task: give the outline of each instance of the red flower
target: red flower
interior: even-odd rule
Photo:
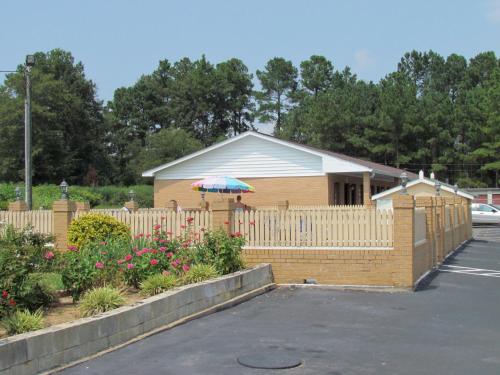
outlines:
[[[158,240],[159,242],[159,238],[157,237],[153,238],[153,241],[157,242]]]
[[[173,252],[169,252],[165,255],[170,258],[173,257]]]
[[[190,267],[189,265],[185,264],[182,266],[183,271],[185,272],[189,271]]]
[[[224,224],[228,225],[229,223],[229,221],[224,221]]]
[[[161,225],[158,224],[154,226],[153,229],[157,230],[161,228]]]
[[[151,266],[152,264],[153,266],[158,264],[158,260],[156,259],[152,259],[150,262]]]
[[[129,261],[132,260],[133,256],[131,254],[127,254],[125,257],[125,261]]]
[[[190,223],[195,219],[193,217],[189,217],[185,219],[187,220],[186,221],[189,223]]]
[[[9,300],[9,305],[14,306],[16,306],[16,302],[12,299]]]
[[[46,253],[45,252],[44,258],[48,260],[50,260],[54,258],[54,253],[50,251]]]
[[[239,232],[235,232],[234,235],[234,237],[241,237],[241,233]]]
[[[104,268],[104,264],[103,263],[98,261],[98,262],[95,263],[95,267],[98,269],[102,269]]]
[[[125,260],[121,259],[119,260],[117,260],[117,264],[119,264],[119,265],[125,262]]]
[[[160,238],[159,242],[162,243],[162,244],[167,242],[167,240],[161,239]]]
[[[127,265],[127,269],[129,269],[129,270],[134,268],[135,267],[134,264],[130,263],[128,264]]]
[[[164,252],[168,249],[165,247],[161,247],[160,246],[159,251]]]
[[[67,247],[69,251],[78,251],[77,247],[73,245]]]
[[[180,226],[181,229],[185,229],[186,227],[186,225],[182,224]]]
[[[6,299],[8,297],[8,293],[5,289],[3,292],[2,290],[2,298]]]
[[[108,243],[104,241],[102,241],[101,243],[100,241],[100,245],[105,245]]]
[[[149,238],[151,237],[151,234],[147,233],[149,234],[146,234],[146,237]]]

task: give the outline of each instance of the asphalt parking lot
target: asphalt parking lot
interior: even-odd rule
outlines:
[[[66,370],[63,374],[215,374],[328,374],[332,375],[367,374],[473,374],[484,375],[500,373],[500,228],[496,227],[474,228],[476,239],[454,255],[416,293],[354,292],[307,288],[279,288],[227,310],[192,321]],[[237,357],[250,353],[264,353],[269,351],[302,359],[303,365],[285,370],[263,370],[244,367],[237,363]]]

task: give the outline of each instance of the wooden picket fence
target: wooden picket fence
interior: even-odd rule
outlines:
[[[7,225],[13,225],[15,228],[20,229],[28,227],[32,227],[35,232],[46,234],[53,234],[53,218],[52,220],[53,210],[34,210],[32,211],[0,211],[0,227]]]
[[[113,217],[130,227],[132,236],[142,234],[147,235],[153,233],[153,228],[156,224],[161,226],[161,230],[170,233],[174,236],[182,235],[187,229],[198,235],[201,240],[203,238],[205,230],[210,229],[211,223],[211,212],[207,211],[186,211],[176,212],[164,209],[155,209],[141,210],[131,213],[121,209],[96,209],[88,212],[82,211],[77,211],[74,217],[80,217],[89,213],[102,213]]]
[[[385,247],[393,247],[393,210],[379,210],[364,207],[363,209],[289,210],[285,211],[267,210],[255,210],[235,212],[233,222],[233,232],[238,232],[246,238],[247,246],[260,247]]]

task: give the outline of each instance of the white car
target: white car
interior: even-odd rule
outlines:
[[[500,210],[494,206],[487,204],[475,203],[471,205],[472,216],[472,220],[473,224],[500,224]]]

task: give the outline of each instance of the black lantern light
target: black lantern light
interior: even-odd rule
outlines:
[[[134,202],[135,194],[135,192],[131,189],[128,194],[129,196],[129,198],[130,202]]]
[[[440,196],[441,185],[442,184],[438,181],[435,182],[436,196]]]
[[[20,201],[21,199],[21,190],[18,185],[17,187],[16,185],[15,192],[15,199],[16,201]]]
[[[408,177],[406,172],[402,172],[404,173],[401,173],[400,178],[402,189],[401,194],[407,194],[407,189]]]
[[[61,199],[64,200],[68,200],[69,197],[68,192],[68,188],[69,186],[65,180],[63,178],[63,180],[59,186],[60,187],[61,195]]]

